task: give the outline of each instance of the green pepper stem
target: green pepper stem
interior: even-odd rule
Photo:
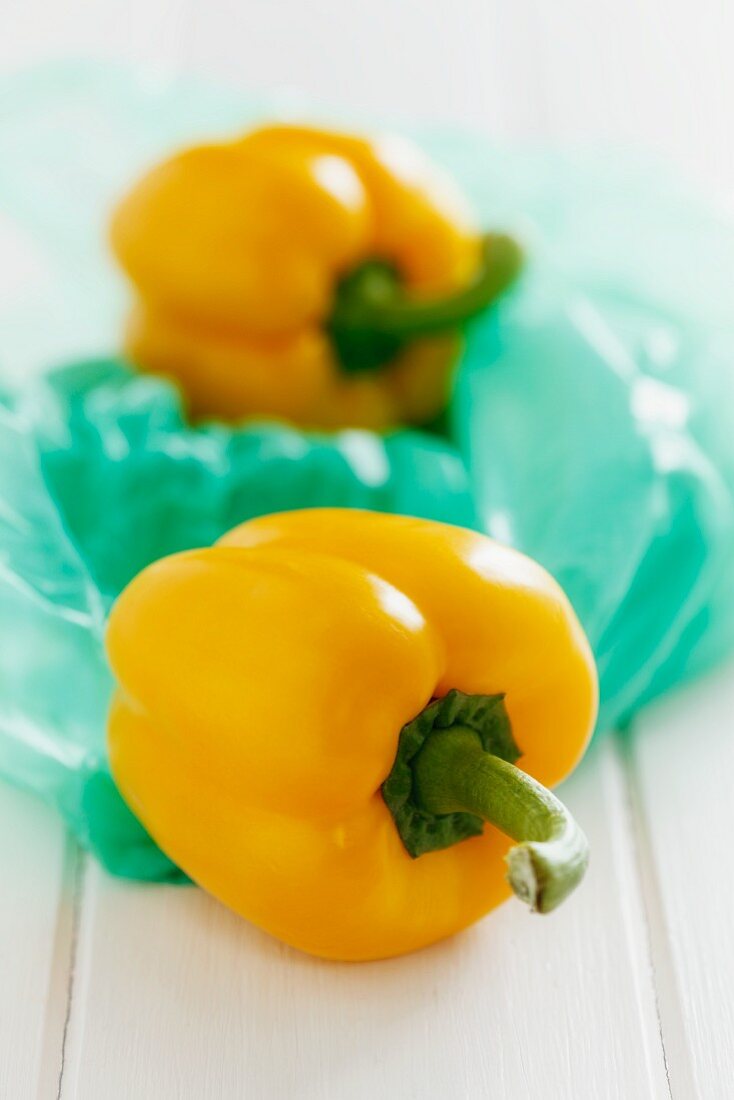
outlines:
[[[454,726],[444,730],[435,730],[413,762],[414,796],[417,805],[432,814],[469,812],[477,815],[520,843],[507,854],[508,880],[515,894],[535,911],[546,913],[558,906],[582,879],[588,862],[588,843],[584,834],[567,809],[551,792],[516,766],[484,750],[477,734],[467,727]]]
[[[359,336],[405,340],[432,335],[459,327],[482,311],[502,293],[515,279],[522,265],[522,253],[518,244],[508,236],[487,234],[483,239],[479,269],[475,278],[466,288],[444,297],[420,299],[409,296],[393,268],[379,261],[369,262],[347,277],[341,284],[329,323],[330,330],[339,339],[355,339]]]

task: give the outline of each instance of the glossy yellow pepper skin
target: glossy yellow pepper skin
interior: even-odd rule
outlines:
[[[149,171],[118,204],[111,222],[112,249],[134,288],[134,302],[126,329],[125,350],[132,363],[144,370],[171,376],[179,382],[191,415],[226,418],[275,417],[318,428],[356,427],[380,430],[399,424],[427,423],[445,406],[461,339],[458,324],[414,317],[407,337],[404,323],[363,362],[352,362],[335,339],[335,305],[348,277],[378,263],[395,282],[392,291],[409,304],[439,302],[467,288],[482,267],[483,244],[462,200],[445,178],[412,147],[391,139],[377,141],[296,126],[269,126],[232,141],[187,149]],[[501,238],[489,250],[496,278],[486,302],[511,280],[519,262],[516,250]],[[355,319],[338,309],[347,325]]]
[[[570,772],[584,751],[596,714],[597,688],[594,664],[585,637],[562,591],[539,565],[477,533],[422,520],[354,511],[316,509],[255,519],[234,530],[212,548],[176,554],[145,569],[122,593],[111,613],[106,645],[118,685],[108,725],[112,773],[126,801],[165,852],[198,883],[247,919],[298,949],[336,960],[369,960],[410,952],[464,929],[510,895],[503,859],[510,842],[496,828],[412,859],[380,789],[394,765],[401,728],[455,689],[470,696],[503,694],[524,771],[545,784],[556,784]]]

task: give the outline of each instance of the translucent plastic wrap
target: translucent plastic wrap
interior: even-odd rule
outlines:
[[[478,527],[536,556],[565,586],[591,638],[601,671],[603,727],[623,720],[649,698],[711,665],[734,647],[734,583],[729,567],[734,546],[734,437],[732,287],[734,283],[734,228],[658,169],[614,156],[503,149],[467,135],[413,134],[463,182],[487,226],[514,231],[524,239],[529,259],[523,280],[497,311],[472,327],[444,439],[411,431],[384,438],[354,431],[324,438],[277,426],[185,425],[175,390],[167,382],[135,375],[110,356],[116,344],[123,293],[104,251],[104,217],[111,200],[143,164],[183,141],[234,130],[267,113],[231,93],[186,85],[165,86],[95,69],[64,69],[16,78],[1,89],[15,107],[0,120],[0,237],[5,256],[14,255],[14,275],[0,300],[0,358],[8,391],[0,415],[0,773],[56,804],[78,836],[118,873],[149,879],[179,876],[120,801],[107,771],[103,736],[110,684],[102,643],[106,610],[123,585],[147,562],[177,549],[209,543],[235,523],[262,512],[324,504],[405,512]],[[70,358],[80,365],[50,370]]]
[[[172,871],[122,804],[107,773],[104,731],[111,684],[103,649],[105,614],[115,596],[145,564],[177,550],[209,544],[241,520],[266,512],[321,505],[348,506],[421,515],[470,526],[475,523],[465,466],[447,444],[413,432],[385,438],[357,431],[321,438],[274,425],[233,430],[219,424],[192,429],[183,422],[177,391],[168,383],[136,376],[120,364],[98,361],[54,372],[21,394],[3,416],[0,429],[0,539],[5,567],[0,574],[0,620],[5,638],[0,659],[0,770],[58,805],[79,836],[115,871],[141,877],[159,877]]]

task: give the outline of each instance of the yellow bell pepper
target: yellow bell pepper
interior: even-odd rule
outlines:
[[[118,686],[109,721],[110,764],[121,793],[162,849],[196,881],[234,910],[286,942],[313,954],[343,960],[368,960],[409,952],[464,929],[514,892],[540,912],[554,908],[577,883],[586,867],[586,838],[560,802],[542,784],[557,784],[583,754],[597,711],[597,682],[589,646],[564,594],[546,572],[530,559],[477,533],[428,521],[356,511],[316,509],[255,519],[232,531],[212,548],[181,553],[149,566],[122,593],[111,614],[106,644]]]
[[[154,168],[120,201],[111,223],[112,250],[133,284],[135,296],[125,338],[126,353],[137,367],[178,379],[192,416],[283,418],[319,428],[350,426],[380,430],[401,423],[426,423],[445,407],[465,321],[486,307],[512,281],[520,265],[518,246],[503,236],[481,238],[451,185],[411,147],[389,140],[372,142],[351,136],[292,126],[270,126],[233,141],[188,149]]]

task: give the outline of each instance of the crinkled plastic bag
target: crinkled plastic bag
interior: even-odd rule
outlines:
[[[106,611],[121,588],[145,563],[173,550],[208,544],[230,526],[262,512],[324,504],[405,512],[477,527],[539,558],[568,590],[592,642],[600,668],[603,727],[620,722],[650,697],[712,665],[734,645],[734,583],[728,566],[734,544],[734,403],[732,399],[734,234],[731,224],[656,167],[614,155],[505,148],[463,134],[413,134],[463,182],[487,226],[513,230],[525,239],[529,262],[521,283],[495,312],[473,325],[449,418],[448,439],[408,431],[383,439],[361,431],[321,437],[278,426],[186,425],[175,390],[165,381],[135,375],[113,358],[125,295],[104,249],[104,220],[111,201],[142,166],[182,142],[231,132],[277,110],[207,86],[156,82],[121,71],[63,67],[13,78],[0,89],[14,109],[0,118],[0,239],[8,284],[0,301],[0,358],[5,378],[24,381],[0,406],[0,626],[0,772],[57,805],[75,833],[117,873],[145,878],[181,877],[124,806],[109,776],[103,740],[111,684],[102,642]],[[91,356],[99,358],[50,372],[55,363]]]
[[[117,362],[96,361],[54,372],[10,401],[0,422],[0,538],[5,565],[0,577],[0,621],[7,639],[0,654],[0,772],[56,803],[79,837],[116,872],[146,879],[177,875],[123,804],[108,774],[104,735],[111,685],[103,648],[105,616],[113,599],[143,566],[167,554],[211,543],[236,524],[255,515],[305,506],[344,506],[409,513],[472,527],[475,518],[466,470],[458,455],[440,440],[408,431],[384,438],[355,430],[324,438],[279,426],[265,425],[236,430],[216,423],[191,429],[184,421],[178,393],[168,382],[138,376]]]

